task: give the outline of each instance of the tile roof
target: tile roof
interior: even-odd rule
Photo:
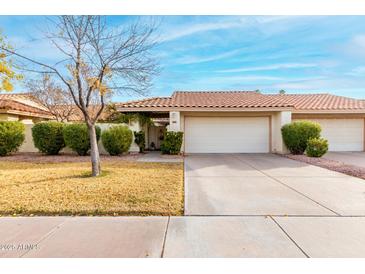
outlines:
[[[71,112],[67,119],[70,122],[77,122],[84,121],[84,117],[82,112],[81,111],[78,107],[74,105],[71,110]],[[111,113],[106,106],[103,111],[99,117],[98,121],[104,121],[108,119],[111,114]],[[58,112],[62,112],[63,111],[68,112],[69,109],[68,106],[62,105],[58,105],[60,106],[54,106],[56,107]],[[99,110],[99,106],[89,106],[89,110],[90,110],[92,115],[97,113],[96,112]]]
[[[8,93],[4,94],[0,94],[0,111],[4,110],[7,112],[15,112],[20,115],[29,116],[41,117],[49,119],[54,119],[55,117],[30,94],[28,93]],[[82,112],[75,106],[73,106],[70,116],[68,117],[68,121],[74,121],[72,122],[81,121],[85,121]],[[99,120],[106,120],[110,116],[110,112],[106,109],[105,109],[100,116]],[[57,108],[57,112],[61,113],[63,112],[68,112],[68,107],[64,105],[59,105],[53,107]],[[99,109],[97,108],[90,106],[92,113],[93,113]]]
[[[29,94],[0,94],[0,110],[4,110],[8,112],[11,111],[22,112],[25,114],[24,115],[50,118],[51,116],[47,109],[42,106],[33,100],[31,98]]]
[[[290,107],[299,110],[365,110],[365,101],[351,98],[327,94],[265,94],[253,91],[218,91],[220,92],[208,91],[201,92],[193,91],[177,91],[170,97],[158,97],[116,104],[119,109],[138,108],[164,108],[179,107],[202,108],[267,108]]]
[[[222,91],[218,92],[210,91],[200,92],[194,91],[190,92],[186,91],[177,91],[170,97],[157,97],[123,103],[116,103],[117,109],[124,111],[133,108],[155,108],[159,110],[166,108],[182,107],[180,108],[230,108],[234,109],[249,108],[284,108],[288,107],[300,111],[315,111],[328,110],[332,111],[365,110],[365,100],[356,99],[328,94],[264,94],[252,91]],[[24,94],[0,94],[0,110],[22,112],[28,116],[35,116],[39,117],[52,118],[52,115],[41,105],[31,98],[30,94],[22,93]],[[68,121],[82,121],[83,117],[81,111],[75,107]],[[110,114],[106,109],[99,120],[106,120]],[[64,106],[57,106],[61,108]]]
[[[171,105],[171,97],[152,97],[154,98],[150,98],[139,100],[131,101],[124,103],[116,103],[116,106],[119,107],[170,107]]]
[[[117,106],[121,108],[150,107],[176,107],[209,108],[248,108],[271,107],[292,107],[288,103],[284,102],[279,99],[266,97],[266,96],[258,92],[252,91],[228,91],[216,92],[212,91],[198,92],[193,92],[177,91],[170,97],[158,97],[135,101],[117,104]]]
[[[365,100],[356,99],[347,97],[339,96],[328,94],[269,94],[268,97],[278,98],[288,103],[293,105],[295,109],[300,110],[365,110]]]

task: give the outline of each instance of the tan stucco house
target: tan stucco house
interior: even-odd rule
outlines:
[[[147,132],[147,143],[155,142],[161,132],[161,128],[167,125],[168,130],[185,132],[182,151],[186,153],[254,153],[273,152],[282,153],[286,152],[281,135],[281,126],[294,120],[304,119],[316,121],[322,125],[322,137],[329,139],[329,150],[334,151],[365,151],[365,101],[356,99],[326,94],[263,94],[258,92],[242,91],[203,92],[187,91],[178,91],[173,93],[171,97],[159,97],[117,104],[117,110],[124,113],[137,112],[147,112],[157,119],[161,119],[160,128],[148,127]]]
[[[0,121],[20,121],[25,124],[25,141],[19,149],[19,152],[38,152],[38,149],[34,145],[32,135],[32,128],[35,123],[50,120],[57,120],[55,116],[46,108],[39,103],[30,93],[8,93],[4,94],[0,94]],[[83,116],[80,110],[74,106],[71,107],[71,113],[69,110],[71,106],[58,105],[53,108],[57,108],[59,113],[64,111],[70,114],[64,122],[83,122]],[[108,118],[110,114],[107,109],[101,114],[100,120],[104,120]],[[130,151],[138,151],[139,149],[136,144],[132,144]],[[100,152],[103,154],[107,153],[100,142],[99,145]],[[138,124],[136,125],[130,125],[131,130],[139,130]],[[108,124],[98,124],[103,129],[108,128]],[[71,152],[70,149],[65,148],[63,152]]]
[[[24,93],[8,93],[4,94],[0,94],[0,121],[21,121],[25,123],[34,123],[42,120],[46,120],[53,119],[53,117],[46,108],[31,98],[30,94]]]
[[[322,136],[329,140],[329,151],[365,151],[365,101],[356,99],[326,94],[267,94],[251,91],[226,91],[214,92],[178,91],[173,93],[171,97],[158,97],[115,104],[117,111],[124,113],[148,113],[153,119],[154,125],[141,127],[137,124],[129,125],[134,130],[144,130],[146,134],[146,148],[159,149],[164,130],[179,131],[184,132],[184,138],[182,152],[189,153],[256,153],[273,152],[282,153],[286,152],[281,135],[281,127],[285,124],[295,120],[303,119],[316,121],[322,125]],[[43,120],[52,120],[56,119],[45,108],[26,94],[0,94],[0,120],[19,120],[29,125]],[[82,121],[81,113],[76,109],[67,121],[72,122]],[[31,136],[31,125],[27,130],[27,135]],[[26,146],[22,151],[29,151]],[[136,146],[130,151],[138,150]]]
[[[21,121],[26,124],[31,124],[46,120],[57,120],[55,116],[44,106],[33,97],[31,93],[2,93],[0,96],[0,121]],[[53,107],[59,113],[64,113],[63,117],[67,114],[66,118],[63,122],[82,122],[84,119],[82,114],[80,110],[75,106],[71,106],[71,110],[69,105],[58,105]],[[110,114],[107,108],[102,114],[99,120],[106,120]]]

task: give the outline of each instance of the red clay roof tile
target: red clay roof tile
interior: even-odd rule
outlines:
[[[281,99],[282,100],[294,105],[295,109],[300,110],[360,110],[365,109],[365,101],[357,99],[347,97],[339,96],[328,94],[276,94],[274,95],[267,95],[267,96]]]
[[[148,99],[117,104],[117,106],[122,108],[141,107],[174,107],[211,108],[215,107],[234,108],[246,108],[269,107],[290,107],[293,106],[279,99],[266,97],[266,96],[258,92],[242,91],[216,92],[185,92],[177,91],[170,97],[164,97],[150,98]]]
[[[265,94],[257,92],[243,91],[237,91],[215,92],[211,91],[199,92],[177,91],[170,97],[158,97],[116,104],[120,108],[141,108],[145,107],[150,108],[180,107],[203,108],[264,108],[291,107],[297,110],[365,110],[365,101],[351,98],[327,94]]]
[[[29,101],[29,95],[23,94],[0,94],[0,109],[6,110],[7,111],[11,111],[24,112],[24,115],[31,116],[39,116],[44,117],[51,118],[51,114],[45,109],[40,106],[38,107],[37,103],[35,102],[28,104],[27,101]]]

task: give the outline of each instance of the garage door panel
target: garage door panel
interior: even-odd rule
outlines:
[[[269,152],[269,122],[267,117],[186,117],[185,122],[185,152],[190,153],[244,153],[265,152]]]
[[[364,119],[309,119],[312,121],[316,122],[320,124],[322,128],[322,137],[328,140],[329,144],[329,151],[364,151]]]

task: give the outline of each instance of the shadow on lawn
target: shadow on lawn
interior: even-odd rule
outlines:
[[[76,175],[59,176],[37,180],[29,180],[26,182],[22,182],[16,183],[12,182],[8,184],[3,184],[6,185],[10,185],[19,184],[23,185],[40,183],[47,182],[48,182],[51,180],[73,179],[97,179],[105,177],[112,174],[113,172],[108,170],[104,170],[99,176],[95,177],[91,176],[91,172],[89,171],[85,171],[80,174]],[[1,176],[1,172],[0,174]]]

